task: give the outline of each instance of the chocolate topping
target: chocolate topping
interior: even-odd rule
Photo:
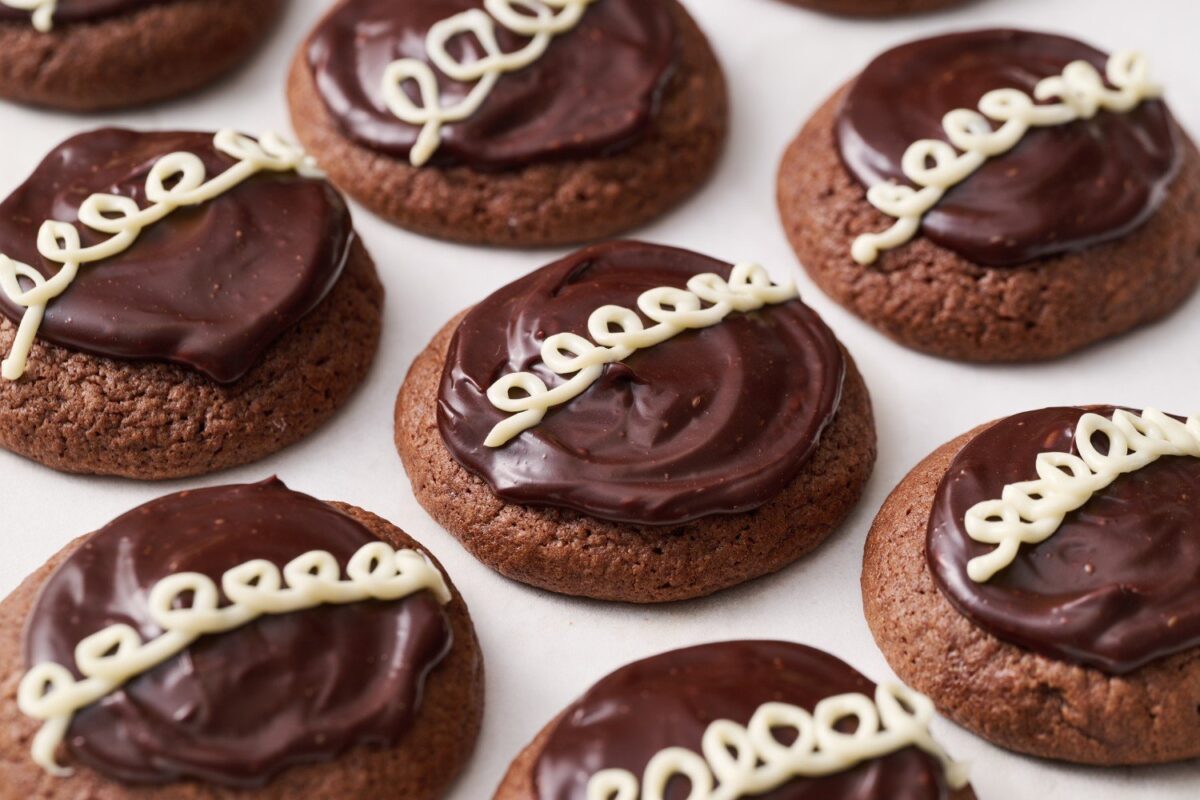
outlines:
[[[53,20],[56,26],[60,23],[91,21],[133,12],[147,6],[164,3],[169,0],[57,0],[53,16]],[[0,3],[0,22],[11,20],[30,22],[31,11],[18,9]]]
[[[1153,100],[1127,113],[1100,112],[1092,119],[1055,127],[1031,129],[1013,150],[990,161],[950,191],[923,220],[922,231],[931,241],[981,265],[1008,266],[1083,248],[1127,234],[1147,220],[1161,204],[1182,160],[1175,126],[1164,102]],[[947,140],[941,123],[945,114],[957,108],[976,109],[983,95],[994,89],[1015,88],[1030,94],[1041,79],[1060,74],[1067,63],[1084,59],[1104,74],[1108,55],[1077,41],[1061,36],[1010,30],[986,30],[940,36],[903,45],[878,56],[858,77],[846,97],[837,122],[837,142],[845,166],[866,187],[891,180],[909,186],[900,162],[909,145],[921,139]]]
[[[758,507],[780,493],[800,472],[838,408],[845,366],[839,343],[818,316],[798,299],[750,313],[734,313],[713,327],[688,332],[605,367],[602,376],[580,396],[549,411],[540,424],[496,449],[483,445],[492,426],[509,416],[492,406],[485,393],[491,384],[508,372],[531,371],[553,388],[566,380],[541,364],[541,343],[552,334],[569,331],[587,337],[587,321],[594,310],[610,304],[636,309],[638,295],[657,286],[684,287],[691,276],[710,271],[728,279],[731,265],[683,250],[631,242],[616,242],[586,248],[501,289],[468,312],[450,345],[439,395],[438,418],[441,435],[453,456],[507,502],[565,507],[596,517],[631,523],[672,525],[712,514],[742,512]]]
[[[604,0],[589,6],[578,26],[553,39],[543,57],[524,69],[503,75],[477,114],[442,128],[442,144],[431,162],[438,165],[464,164],[479,169],[509,169],[536,162],[605,155],[627,147],[647,131],[657,112],[660,95],[672,74],[677,56],[677,34],[668,3],[663,0]],[[307,56],[321,96],[346,135],[358,144],[400,158],[407,158],[421,128],[401,121],[385,105],[381,89],[383,73],[390,62],[403,58],[426,60],[425,38],[433,24],[466,10],[482,8],[481,0],[345,0],[326,17],[310,39]],[[463,35],[449,42],[448,53],[462,62],[487,55],[474,37]],[[457,104],[475,85],[452,81],[435,68],[445,108]],[[497,24],[497,39],[503,53],[517,51],[530,41]],[[411,81],[404,87],[415,103],[423,104]]]
[[[651,758],[664,748],[681,747],[700,753],[703,733],[710,723],[724,718],[745,726],[762,703],[787,702],[812,711],[820,700],[847,692],[873,696],[875,685],[838,658],[808,647],[784,642],[746,641],[706,645],[674,651],[628,665],[603,679],[564,712],[551,734],[534,768],[537,800],[586,800],[587,783],[593,774],[605,769],[624,768],[640,778]],[[774,791],[758,796],[763,800],[932,800],[950,797],[940,765],[924,752],[911,747],[824,778],[795,778]],[[686,780],[678,779],[669,784],[665,800],[684,800],[689,790]]]
[[[262,618],[232,632],[204,637],[180,654],[76,715],[66,739],[71,756],[118,781],[145,783],[191,778],[240,787],[259,787],[288,765],[329,760],[358,745],[395,743],[410,727],[420,705],[425,677],[449,651],[452,632],[439,604],[428,591],[391,603],[371,601]],[[80,640],[115,623],[129,623],[145,640],[160,634],[146,607],[149,590],[161,579],[178,572],[199,572],[219,581],[224,571],[253,559],[267,559],[280,567],[309,550],[327,550],[344,566],[358,549],[376,537],[350,517],[273,479],[259,484],[205,489],[168,496],[133,510],[92,535],[47,580],[26,626],[24,655],[27,666],[48,661],[74,666],[74,648]]]
[[[223,195],[195,207],[180,209],[145,229],[133,247],[110,258],[83,266],[68,291],[50,303],[38,336],[48,342],[98,355],[131,360],[166,360],[189,366],[221,383],[235,382],[258,362],[272,343],[318,305],[341,275],[353,236],[350,215],[342,199],[328,183],[289,173],[260,173]],[[110,238],[77,223],[79,205],[93,193],[110,193],[134,198],[142,208],[150,204],[144,193],[146,175],[158,159],[174,151],[187,151],[202,158],[210,179],[237,162],[213,148],[213,134],[188,132],[144,133],[118,129],[101,129],[70,138],[50,153],[26,182],[0,205],[0,253],[39,269],[48,278],[62,267],[41,257],[37,249],[38,229],[47,218],[76,224],[85,247]],[[24,311],[0,291],[0,313],[18,323]]]
[[[1114,674],[1126,674],[1156,659],[1200,646],[1200,458],[1165,457],[1121,478],[1066,517],[1058,531],[1042,544],[1022,546],[1016,560],[986,583],[975,583],[966,574],[966,562],[993,549],[968,538],[964,520],[966,511],[978,502],[1000,497],[1005,484],[1037,479],[1035,460],[1041,451],[1075,451],[1074,432],[1080,416],[1090,411],[1111,418],[1114,408],[1050,408],[1009,417],[975,437],[955,458],[939,488],[928,527],[928,562],[939,589],[961,613],[994,636],[1054,658],[1078,663]]]

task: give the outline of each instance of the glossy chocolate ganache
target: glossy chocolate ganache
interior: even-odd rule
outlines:
[[[329,760],[356,746],[394,744],[409,730],[420,707],[425,678],[448,653],[452,636],[448,620],[432,592],[422,592],[394,602],[370,601],[264,617],[229,632],[202,637],[183,652],[76,715],[65,738],[70,757],[114,779],[137,784],[193,779],[237,787],[257,787],[288,766]],[[264,483],[204,489],[167,496],[131,511],[89,537],[47,580],[27,623],[24,646],[26,666],[49,662],[73,666],[75,647],[82,639],[116,623],[129,624],[147,641],[161,633],[148,614],[147,597],[152,586],[172,574],[197,571],[219,582],[224,571],[254,559],[265,559],[281,567],[303,553],[323,549],[344,568],[357,549],[377,539],[357,521],[326,504],[290,490],[274,478]]]
[[[1162,203],[1182,160],[1178,129],[1163,101],[1146,101],[1125,114],[1101,110],[1092,118],[1054,127],[1032,128],[1010,152],[994,158],[952,189],[923,219],[920,232],[935,243],[983,266],[1011,266],[1084,248],[1126,235],[1146,221]],[[865,188],[890,181],[909,186],[900,164],[908,147],[920,139],[946,140],[942,117],[954,109],[976,109],[982,97],[991,90],[1013,88],[1031,94],[1039,80],[1060,74],[1071,61],[1087,61],[1104,75],[1108,55],[1068,37],[1014,30],[985,30],[939,36],[902,45],[877,57],[853,83],[844,100],[836,125],[836,143],[846,168]]]
[[[438,427],[451,454],[468,470],[482,477],[499,497],[512,503],[557,506],[620,522],[669,525],[713,514],[744,512],[770,501],[798,475],[838,409],[846,364],[840,345],[819,317],[798,299],[747,313],[733,313],[712,327],[689,331],[605,367],[599,379],[575,399],[551,409],[540,423],[497,448],[484,445],[492,427],[509,416],[492,405],[486,391],[497,379],[511,372],[531,371],[552,388],[568,380],[541,364],[541,343],[552,334],[569,332],[587,337],[590,314],[605,304],[636,309],[639,295],[657,287],[685,287],[690,277],[707,272],[729,278],[731,265],[684,250],[632,242],[616,242],[586,248],[505,287],[478,304],[464,317],[449,348],[438,398]]]
[[[1060,528],[1045,542],[1021,546],[1015,561],[984,583],[974,582],[965,571],[967,562],[994,549],[970,539],[965,528],[965,513],[978,502],[1001,497],[1004,485],[1037,479],[1035,464],[1039,452],[1076,452],[1075,431],[1079,418],[1089,411],[1110,418],[1115,409],[1063,407],[1027,412],[1002,420],[970,441],[954,459],[938,490],[928,528],[927,558],[937,585],[954,606],[977,625],[1001,639],[1054,658],[1090,666],[1112,674],[1126,674],[1154,660],[1200,646],[1200,459],[1169,455],[1121,477],[1066,517]],[[1096,447],[1107,447],[1102,435],[1097,435]]]
[[[587,783],[600,770],[625,769],[640,777],[651,759],[665,748],[682,747],[700,753],[702,736],[711,722],[724,719],[745,725],[763,703],[780,702],[799,706],[811,712],[822,699],[846,693],[873,694],[875,685],[841,660],[812,648],[785,642],[749,641],[706,645],[674,651],[631,664],[604,678],[564,712],[553,728],[533,769],[536,800],[587,800]],[[771,792],[754,796],[762,800],[944,800],[951,797],[940,763],[919,749],[910,747],[824,778],[794,778]],[[664,800],[685,800],[690,788],[686,780],[678,778],[669,784]]]
[[[83,266],[65,293],[51,301],[37,337],[60,346],[117,359],[169,361],[188,366],[221,383],[235,382],[259,362],[271,345],[323,300],[343,272],[354,233],[346,204],[328,183],[289,172],[262,172],[209,201],[174,212],[145,228],[129,250]],[[37,249],[38,231],[46,219],[73,223],[86,247],[111,238],[77,223],[80,204],[93,194],[108,193],[134,199],[142,209],[150,205],[144,193],[148,173],[160,158],[178,150],[201,158],[210,180],[237,162],[214,148],[214,134],[194,132],[141,132],[110,128],[79,134],[56,147],[25,182],[0,205],[0,253],[31,266],[50,279],[63,266],[42,258]],[[25,311],[0,290],[0,313],[17,325]]]
[[[145,7],[167,3],[172,0],[56,0],[53,16],[54,23],[89,22],[135,12]],[[29,10],[16,9],[0,2],[0,22],[10,21],[21,21],[29,23],[31,15]]]
[[[555,37],[541,57],[523,69],[503,74],[477,113],[442,128],[442,141],[431,163],[441,166],[460,164],[483,170],[510,169],[533,163],[606,155],[625,148],[643,136],[653,123],[662,93],[673,74],[678,54],[678,37],[669,0],[599,0],[588,5],[578,26]],[[380,87],[388,64],[405,57],[427,62],[426,37],[434,24],[467,10],[482,13],[483,0],[345,0],[326,17],[308,42],[307,60],[322,99],[344,133],[360,145],[402,159],[408,157],[422,127],[404,122],[389,110]],[[487,55],[476,37],[462,34],[449,41],[447,52],[463,64]],[[457,105],[476,84],[453,81],[435,68],[443,108]],[[497,24],[497,43],[504,54],[519,50],[530,41]],[[416,104],[427,106],[410,80],[404,89]]]

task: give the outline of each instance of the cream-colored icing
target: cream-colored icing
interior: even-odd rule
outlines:
[[[541,350],[542,363],[556,374],[574,376],[551,391],[542,379],[530,372],[510,373],[497,380],[486,393],[493,406],[514,415],[494,426],[484,444],[489,447],[501,447],[520,433],[539,424],[550,408],[568,402],[582,393],[599,378],[606,364],[622,361],[641,349],[653,347],[686,331],[717,325],[732,313],[755,311],[768,304],[784,303],[799,296],[793,283],[773,284],[766,270],[758,264],[743,263],[735,266],[728,281],[713,273],[698,274],[687,281],[687,290],[671,287],[658,287],[640,294],[637,305],[644,315],[657,324],[647,329],[635,310],[612,305],[603,306],[590,315],[587,328],[594,342],[573,333],[557,333],[544,340]],[[526,396],[512,397],[513,389],[524,392]]]
[[[852,256],[860,265],[875,263],[881,250],[895,249],[914,238],[926,213],[938,204],[948,190],[972,175],[990,159],[1008,152],[1020,142],[1031,128],[1056,126],[1093,118],[1101,109],[1121,113],[1129,112],[1145,100],[1161,97],[1161,87],[1150,81],[1148,62],[1141,53],[1126,51],[1112,55],[1107,62],[1107,78],[1116,89],[1108,88],[1099,72],[1087,61],[1069,63],[1061,75],[1045,78],[1036,85],[1033,97],[1017,89],[999,89],[984,94],[977,111],[966,109],[951,110],[942,121],[949,142],[933,139],[919,140],[910,146],[901,160],[904,175],[920,189],[888,182],[871,186],[866,197],[875,208],[898,220],[886,232],[861,234],[853,243]],[[1061,102],[1037,104],[1055,98]],[[993,129],[992,121],[1002,124]]]
[[[969,560],[967,567],[968,576],[975,582],[986,582],[1013,562],[1022,544],[1035,544],[1047,540],[1058,530],[1067,514],[1082,507],[1096,493],[1111,485],[1120,476],[1140,469],[1164,456],[1188,456],[1200,458],[1200,415],[1193,415],[1184,423],[1156,410],[1147,409],[1140,416],[1124,410],[1116,410],[1111,420],[1094,413],[1084,414],[1077,423],[1074,439],[1079,456],[1064,452],[1042,452],[1036,458],[1037,480],[1005,485],[1001,498],[981,502],[968,509],[965,518],[966,531],[972,540],[997,546],[990,553]],[[1107,453],[1099,452],[1093,439],[1100,433],[1107,439]]]
[[[0,0],[0,4],[19,10],[31,12],[31,21],[35,29],[44,33],[53,29],[53,16],[56,10],[57,0]]]
[[[449,107],[443,106],[438,77],[429,65],[418,59],[400,59],[388,65],[382,79],[383,99],[389,110],[398,118],[422,129],[410,152],[410,164],[420,167],[426,163],[441,145],[441,129],[445,124],[465,120],[477,112],[503,75],[525,68],[540,58],[554,38],[573,29],[579,22],[590,4],[599,0],[484,0],[485,10],[474,9],[463,12],[436,23],[427,34],[425,47],[429,60],[445,75],[455,81],[475,84],[462,100]],[[473,35],[487,54],[484,58],[466,63],[458,61],[447,50],[447,43],[459,35]],[[496,37],[496,24],[531,40],[519,50],[509,53],[502,52]],[[419,104],[411,99],[403,87],[410,79],[417,85]]]
[[[0,288],[11,302],[26,309],[9,354],[0,365],[0,377],[13,382],[23,376],[48,304],[68,289],[82,265],[110,258],[130,248],[144,229],[181,208],[197,205],[214,199],[262,171],[295,171],[308,177],[321,177],[314,161],[301,150],[273,133],[264,134],[258,141],[225,128],[215,135],[214,148],[238,161],[229,169],[208,181],[203,161],[193,153],[179,152],[169,154],[156,161],[146,179],[145,194],[153,204],[141,210],[132,198],[106,194],[93,194],[80,205],[79,223],[111,238],[90,247],[82,247],[79,233],[71,223],[47,220],[38,231],[38,252],[46,259],[63,267],[49,280],[33,267],[0,254]],[[21,278],[33,286],[23,290]],[[178,181],[167,189],[172,179]]]
[[[915,746],[939,760],[950,788],[958,789],[967,785],[967,768],[952,761],[932,737],[929,729],[935,710],[931,700],[901,685],[878,685],[874,700],[862,694],[846,694],[823,699],[811,714],[801,707],[780,703],[767,703],[758,708],[746,728],[731,720],[716,720],[704,731],[700,755],[682,747],[667,748],[650,759],[641,781],[627,770],[611,769],[596,773],[588,782],[587,800],[662,800],[673,776],[686,777],[691,785],[687,800],[735,800],[765,794],[796,778],[814,778],[840,773],[860,763]],[[789,746],[781,743],[774,732],[781,729],[795,730],[798,738]],[[858,723],[853,733],[841,733],[836,725],[851,718]]]
[[[287,614],[327,605],[340,605],[370,600],[395,601],[428,589],[442,605],[450,602],[451,594],[443,576],[422,553],[409,549],[396,550],[380,540],[361,547],[348,562],[344,581],[336,558],[324,551],[310,551],[289,562],[282,570],[264,559],[247,562],[223,573],[220,589],[207,575],[180,572],[156,583],[148,598],[150,618],[165,632],[146,643],[131,626],[116,624],[81,641],[75,651],[76,666],[84,678],[77,681],[67,667],[54,663],[38,664],[23,677],[18,690],[18,706],[24,714],[44,723],[32,744],[32,759],[46,771],[62,778],[73,773],[57,764],[56,751],[65,736],[75,713],[113,693],[128,681],[179,654],[199,638],[240,628],[263,616]],[[190,595],[190,604],[176,608],[177,603]],[[221,590],[230,604],[221,606]]]

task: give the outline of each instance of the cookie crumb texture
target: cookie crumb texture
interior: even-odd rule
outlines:
[[[728,124],[728,103],[723,73],[704,34],[676,0],[663,0],[671,6],[680,34],[680,60],[651,129],[631,147],[611,156],[535,164],[511,171],[483,172],[463,166],[414,168],[408,162],[362,147],[346,138],[321,99],[306,57],[308,42],[298,49],[288,83],[289,106],[297,136],[338,187],[390,222],[418,233],[457,242],[519,246],[549,246],[573,244],[608,237],[651,221],[692,195],[712,173],[725,141]]]
[[[787,0],[795,5],[832,14],[850,16],[891,16],[922,13],[964,4],[968,0]]]
[[[1200,757],[1200,648],[1170,656],[1122,676],[1112,676],[1094,669],[1044,657],[991,636],[955,610],[935,586],[925,558],[926,529],[938,485],[956,454],[981,428],[944,445],[919,464],[895,489],[875,519],[866,543],[861,587],[866,618],[880,648],[900,679],[932,699],[940,712],[994,744],[1030,755],[1092,765],[1108,766],[1164,763]]]
[[[22,103],[80,112],[98,111],[143,105],[180,95],[215,81],[249,57],[274,26],[286,0],[172,0],[147,5],[144,9],[91,22],[61,23],[48,33],[38,33],[28,21],[0,21],[0,96]]]
[[[382,321],[383,289],[367,250],[356,240],[343,275],[322,303],[269,349],[263,360],[233,385],[221,385],[186,367],[167,363],[121,361],[80,353],[40,341],[34,345],[27,374],[17,382],[0,381],[0,447],[65,472],[157,480],[196,476],[256,461],[293,443],[314,431],[342,405],[366,376],[378,346]],[[17,327],[0,318],[0,351],[9,352]]]
[[[39,723],[23,716],[10,699],[0,704],[0,800],[40,800],[51,798],[86,798],[92,800],[228,800],[233,796],[256,800],[345,800],[349,798],[404,798],[408,800],[439,800],[472,755],[481,725],[484,705],[484,669],[481,651],[466,604],[447,576],[453,599],[445,608],[455,642],[447,657],[427,678],[420,712],[406,737],[395,748],[358,747],[329,763],[302,765],[287,770],[261,789],[241,791],[195,782],[135,786],[115,781],[75,763],[76,775],[65,779],[48,775],[29,758],[29,748]],[[42,584],[87,537],[74,541],[27,579],[0,605],[0,691],[6,699],[15,697],[24,668],[21,639],[24,626]],[[395,548],[423,548],[403,531],[375,515],[347,504],[330,503]],[[438,570],[447,575],[441,564],[430,556]]]
[[[859,234],[887,229],[894,221],[867,203],[866,190],[845,169],[836,148],[833,126],[846,91],[844,87],[819,109],[785,153],[778,177],[778,203],[788,239],[809,276],[833,299],[900,344],[941,357],[976,362],[1023,362],[1056,358],[1168,315],[1189,297],[1200,281],[1200,153],[1182,130],[1177,130],[1184,163],[1160,208],[1145,225],[1123,238],[1078,252],[1042,259],[1018,267],[988,268],[972,263],[920,236],[899,249],[885,252],[874,265],[858,265],[851,257],[851,244]]]
[[[549,591],[604,600],[643,603],[669,602],[704,596],[777,571],[812,551],[834,531],[858,500],[874,464],[877,444],[868,391],[850,356],[840,408],[802,472],[779,496],[753,512],[713,516],[676,526],[631,525],[593,518],[562,509],[508,504],[496,497],[484,481],[463,468],[445,447],[437,426],[436,401],[447,351],[461,315],[444,327],[413,365],[399,395],[396,410],[396,443],[420,504],[482,562],[506,577]]]

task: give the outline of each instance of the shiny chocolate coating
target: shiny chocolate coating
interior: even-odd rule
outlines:
[[[447,655],[453,635],[440,604],[428,591],[394,602],[371,601],[263,617],[231,632],[203,637],[186,650],[76,715],[65,740],[71,757],[113,779],[130,783],[157,783],[191,778],[234,787],[259,787],[288,766],[330,760],[356,746],[393,744],[406,734],[419,710],[426,676]],[[263,483],[203,489],[164,497],[127,513],[88,538],[47,580],[27,623],[23,652],[27,667],[47,661],[73,666],[76,643],[115,623],[129,624],[146,640],[162,633],[149,616],[146,599],[152,586],[172,574],[197,571],[219,582],[224,571],[256,558],[281,566],[308,551],[325,550],[344,567],[358,549],[376,539],[363,525],[325,503],[292,491],[274,478]]]
[[[178,210],[143,230],[135,244],[124,252],[83,266],[71,286],[50,304],[38,334],[41,339],[68,348],[117,359],[170,361],[191,367],[217,382],[232,383],[247,373],[277,339],[315,308],[341,276],[354,234],[349,211],[340,196],[327,182],[285,173],[262,172],[209,202]],[[78,224],[78,206],[92,194],[109,193],[132,198],[143,208],[150,205],[144,190],[147,173],[161,157],[180,150],[200,156],[211,179],[237,162],[214,149],[211,132],[141,132],[109,128],[76,135],[53,150],[26,181],[0,205],[0,253],[34,267],[49,279],[62,267],[37,253],[38,229],[47,218],[74,223],[86,247],[110,238]],[[0,291],[0,313],[17,324],[25,311]]]
[[[504,74],[477,113],[465,120],[446,125],[432,164],[444,166],[460,164],[483,170],[510,169],[533,163],[606,155],[628,147],[646,132],[658,111],[660,97],[676,66],[679,44],[669,0],[603,0],[588,6],[578,26],[555,37],[541,58],[524,69]],[[480,0],[345,0],[324,19],[308,42],[307,59],[322,99],[346,136],[367,148],[406,160],[421,128],[398,119],[385,104],[381,88],[383,73],[391,62],[405,57],[426,61],[425,38],[433,24],[465,11],[483,8]],[[449,42],[448,54],[464,63],[487,56],[475,36],[462,35]],[[475,85],[453,81],[434,67],[441,88],[443,108],[455,106]],[[497,40],[502,52],[515,52],[530,42],[497,24]],[[411,81],[404,88],[418,105],[424,105]]]
[[[1035,464],[1038,453],[1052,451],[1077,452],[1073,437],[1078,419],[1088,411],[1111,417],[1113,407],[1081,408],[1066,407],[1027,412],[1004,419],[976,437],[956,456],[938,489],[928,528],[927,552],[930,569],[940,590],[963,615],[998,638],[1054,658],[1093,667],[1111,674],[1125,674],[1161,657],[1200,647],[1200,458],[1164,457],[1135,472],[1124,475],[1067,516],[1058,531],[1039,545],[1022,545],[1016,560],[986,583],[975,583],[966,574],[966,562],[993,549],[967,537],[964,513],[976,503],[1000,497],[1005,484],[1037,479]]]
[[[681,747],[700,753],[703,733],[710,723],[724,718],[745,726],[760,705],[770,702],[788,703],[812,711],[820,700],[840,694],[861,693],[873,698],[875,685],[842,661],[819,650],[787,642],[743,641],[704,645],[667,653],[628,665],[603,679],[566,710],[554,727],[534,768],[536,800],[586,800],[587,780],[602,769],[626,769],[640,778],[651,758],[666,747]],[[768,793],[756,796],[762,800],[943,800],[951,795],[938,762],[918,749],[910,747],[823,778],[796,778]],[[688,782],[678,779],[669,785],[664,800],[685,800]]]
[[[60,23],[89,22],[135,12],[143,8],[153,5],[163,4],[171,0],[57,0],[53,16],[56,29]],[[0,4],[0,23],[11,20],[29,22],[32,12]]]
[[[690,277],[708,271],[728,278],[732,266],[688,251],[634,242],[614,242],[586,248],[501,289],[469,311],[450,344],[439,394],[437,423],[450,453],[468,470],[482,477],[499,497],[510,503],[557,506],[620,522],[669,525],[715,514],[749,511],[775,497],[799,474],[838,409],[846,366],[840,344],[818,316],[798,299],[749,313],[732,313],[716,326],[686,332],[604,368],[602,376],[579,397],[549,410],[542,422],[497,449],[483,445],[492,426],[509,416],[491,405],[486,390],[507,372],[532,371],[551,388],[570,378],[553,374],[541,362],[541,343],[552,334],[570,332],[587,337],[588,318],[599,307],[612,304],[636,310],[638,295],[660,286],[684,288]]]
[[[1014,149],[985,163],[980,169],[956,186],[924,217],[921,230],[931,241],[983,266],[1011,266],[1087,247],[1126,235],[1146,221],[1162,203],[1183,158],[1177,127],[1163,101],[1148,101],[1127,113],[1099,112],[1093,119],[1031,130]],[[985,30],[939,36],[902,45],[877,57],[854,82],[846,96],[836,124],[836,140],[844,165],[864,187],[890,181],[911,186],[900,165],[907,147],[921,139],[947,140],[942,125],[943,116],[956,108],[976,109],[983,95],[994,89],[1015,88],[1030,94],[1041,79],[1059,74],[1070,61],[1086,60],[1104,74],[1108,55],[1082,43],[1062,36],[1011,30]]]

